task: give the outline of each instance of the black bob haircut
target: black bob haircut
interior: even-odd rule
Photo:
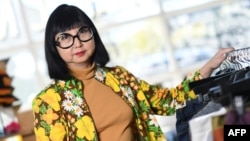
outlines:
[[[71,78],[71,76],[68,68],[66,63],[62,59],[57,51],[55,43],[55,36],[57,33],[72,29],[77,27],[86,26],[86,25],[90,27],[93,31],[95,44],[95,49],[94,53],[91,58],[91,61],[96,63],[97,65],[102,67],[106,65],[109,61],[110,60],[109,55],[101,39],[95,26],[91,20],[82,10],[77,7],[72,5],[62,4],[57,7],[51,14],[47,22],[46,28],[45,31],[45,56],[48,67],[48,70],[50,78],[54,79],[63,80],[67,80]]]

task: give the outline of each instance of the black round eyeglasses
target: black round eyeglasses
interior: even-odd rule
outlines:
[[[67,33],[63,33],[59,35],[55,42],[55,45],[63,49],[67,49],[71,47],[74,43],[75,38],[77,38],[82,42],[86,42],[92,39],[93,37],[93,32],[91,28],[87,26],[82,26],[84,27],[81,27],[75,36],[72,35]]]

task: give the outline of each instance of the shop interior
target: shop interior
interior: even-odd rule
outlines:
[[[236,50],[250,46],[250,0],[133,0],[92,0],[88,1],[80,0],[3,0],[0,6],[0,69],[0,74],[10,78],[9,83],[12,88],[8,94],[15,98],[8,107],[4,99],[1,106],[0,138],[11,138],[15,135],[16,141],[32,141],[34,138],[31,109],[32,99],[51,81],[47,73],[47,68],[44,55],[44,31],[47,19],[52,10],[60,4],[65,3],[76,5],[85,11],[92,19],[99,31],[99,33],[110,55],[111,60],[108,65],[110,66],[119,65],[123,66],[135,75],[152,84],[159,84],[166,87],[176,87],[188,73],[198,69],[221,47],[234,47]],[[165,117],[158,117],[162,122],[162,127],[166,132],[174,127],[174,122],[167,123]],[[21,126],[15,130],[15,126],[6,132],[5,127],[14,120]],[[174,121],[174,115],[168,121]],[[4,94],[4,88],[0,89]],[[2,79],[1,83],[4,84]]]

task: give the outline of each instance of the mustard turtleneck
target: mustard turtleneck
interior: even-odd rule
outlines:
[[[133,137],[132,128],[129,126],[133,118],[133,114],[132,110],[126,102],[119,96],[113,92],[111,88],[103,84],[94,78],[96,65],[94,63],[90,67],[82,69],[71,69],[72,75],[83,82],[83,93],[86,100],[90,109],[91,113],[93,117],[100,141],[134,141]]]

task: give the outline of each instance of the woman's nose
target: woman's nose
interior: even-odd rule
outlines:
[[[83,44],[83,42],[81,42],[78,36],[74,37],[73,40],[74,44],[72,44],[76,47],[81,47]]]

